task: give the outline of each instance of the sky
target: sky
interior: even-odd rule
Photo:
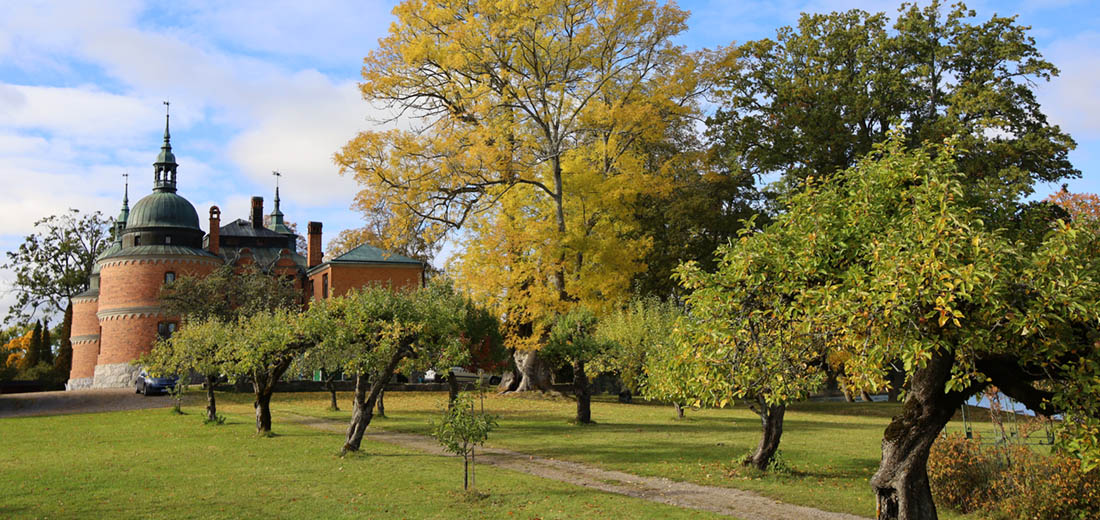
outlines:
[[[322,221],[326,242],[342,230],[361,226],[359,214],[349,209],[357,185],[339,174],[331,155],[358,132],[376,127],[382,114],[362,100],[357,89],[363,59],[390,27],[394,2],[374,0],[276,0],[143,2],[138,0],[52,2],[28,0],[0,2],[0,190],[0,251],[15,250],[40,218],[73,208],[115,216],[120,208],[124,173],[129,173],[131,205],[152,189],[153,162],[159,150],[164,122],[164,100],[171,101],[173,149],[179,162],[178,191],[195,205],[205,230],[209,206],[218,204],[225,220],[247,217],[251,195],[265,197],[265,212],[270,212],[274,188],[273,169],[281,172],[282,211],[291,222]],[[981,21],[993,15],[1019,15],[1019,22],[1030,26],[1042,54],[1062,71],[1058,79],[1036,85],[1045,114],[1078,141],[1071,158],[1084,177],[1069,181],[1070,191],[1100,192],[1100,31],[1100,8],[1088,1],[1061,0],[969,1]],[[857,9],[894,14],[900,2],[868,0],[782,0],[762,1],[682,0],[678,6],[691,11],[687,29],[676,41],[692,50],[775,36],[776,28],[796,23],[799,13]],[[0,269],[0,313],[15,300],[9,289],[12,273]],[[1039,186],[1041,196],[1059,186]]]

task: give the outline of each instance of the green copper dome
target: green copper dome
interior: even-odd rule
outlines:
[[[126,226],[127,231],[143,228],[170,227],[200,230],[197,212],[189,201],[173,192],[163,191],[157,191],[139,200],[130,210]]]

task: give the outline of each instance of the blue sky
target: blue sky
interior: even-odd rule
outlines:
[[[370,129],[377,114],[360,98],[356,88],[362,59],[389,27],[393,2],[364,0],[160,2],[115,0],[99,2],[0,2],[0,183],[7,195],[0,199],[0,250],[11,250],[32,230],[35,219],[71,208],[118,214],[124,171],[130,174],[132,203],[151,190],[152,166],[163,129],[163,99],[171,100],[173,145],[178,159],[180,193],[194,203],[204,223],[209,205],[218,204],[226,218],[246,217],[250,195],[263,195],[269,212],[273,188],[272,170],[282,171],[283,211],[292,222],[324,221],[326,240],[358,224],[358,215],[348,209],[356,187],[351,180],[338,175],[330,156],[359,130]],[[1079,142],[1071,157],[1084,176],[1069,183],[1072,191],[1100,192],[1100,54],[1100,8],[1085,0],[969,2],[981,21],[993,14],[1017,14],[1029,26],[1044,56],[1062,70],[1061,78],[1037,86],[1045,112]],[[679,42],[693,49],[774,36],[776,28],[796,22],[799,12],[825,12],[854,8],[895,13],[899,2],[853,0],[705,1],[678,2],[693,13]],[[4,291],[12,274],[0,270],[0,309],[13,301]],[[1041,187],[1044,194],[1058,187]]]

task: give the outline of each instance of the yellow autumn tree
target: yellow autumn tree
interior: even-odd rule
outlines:
[[[579,303],[600,311],[627,295],[631,277],[645,268],[643,259],[650,242],[637,228],[632,205],[640,196],[667,193],[672,183],[664,168],[647,161],[647,146],[664,139],[671,124],[700,117],[698,101],[718,69],[731,66],[727,50],[689,53],[671,42],[684,28],[688,12],[649,0],[571,0],[490,2],[406,0],[393,10],[397,20],[365,61],[361,91],[366,101],[396,110],[405,128],[361,132],[334,157],[342,173],[353,175],[362,187],[354,205],[366,213],[384,206],[384,229],[416,230],[425,243],[436,244],[448,233],[460,228],[464,249],[453,267],[459,283],[493,305],[506,318],[509,344],[522,350],[536,349],[549,317]],[[408,238],[387,235],[383,243],[392,248]]]
[[[24,334],[12,339],[3,346],[2,352],[4,356],[4,361],[6,366],[16,368],[21,370],[31,368],[25,365],[26,355],[30,347],[33,334],[33,330],[29,330]]]

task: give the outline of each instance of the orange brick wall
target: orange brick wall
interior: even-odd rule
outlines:
[[[100,302],[99,311],[140,306],[156,306],[158,302],[158,293],[164,281],[165,273],[170,271],[175,272],[177,277],[188,275],[203,275],[211,273],[216,266],[212,263],[196,263],[173,259],[153,261],[149,260],[131,261],[121,264],[108,264],[101,269]]]
[[[99,351],[99,342],[82,343],[72,344],[72,365],[70,375],[70,379],[88,378],[93,377]]]
[[[110,317],[102,321],[101,346],[97,361],[100,365],[130,362],[145,353],[151,351],[153,344],[157,337],[157,327],[159,322],[168,320],[160,316],[128,317]]]
[[[100,365],[129,362],[150,351],[157,336],[157,324],[163,321],[175,321],[151,313],[150,308],[159,306],[158,294],[167,271],[175,272],[177,277],[188,275],[207,275],[215,269],[217,263],[205,261],[199,263],[182,259],[166,259],[144,258],[140,260],[127,260],[117,264],[109,263],[102,267],[98,312],[102,314],[114,310],[126,311],[133,308],[135,312],[116,316],[106,315],[100,321],[101,332],[98,357],[96,363]]]
[[[99,334],[99,322],[96,316],[98,301],[94,299],[81,299],[73,302],[73,320],[71,330],[71,337],[77,337]],[[73,354],[70,379],[77,379],[93,376],[99,349],[99,342],[83,342],[72,344]]]
[[[422,282],[422,267],[418,266],[399,267],[376,265],[349,265],[331,264],[326,268],[309,276],[309,280],[313,281],[314,288],[313,297],[319,300],[322,296],[322,284],[323,274],[329,274],[330,297],[342,295],[353,289],[373,284],[389,285],[397,289],[414,289],[420,287]]]
[[[71,337],[76,337],[95,334],[99,334],[99,322],[96,316],[98,305],[98,300],[94,299],[82,299],[73,302],[73,315],[71,329]]]

